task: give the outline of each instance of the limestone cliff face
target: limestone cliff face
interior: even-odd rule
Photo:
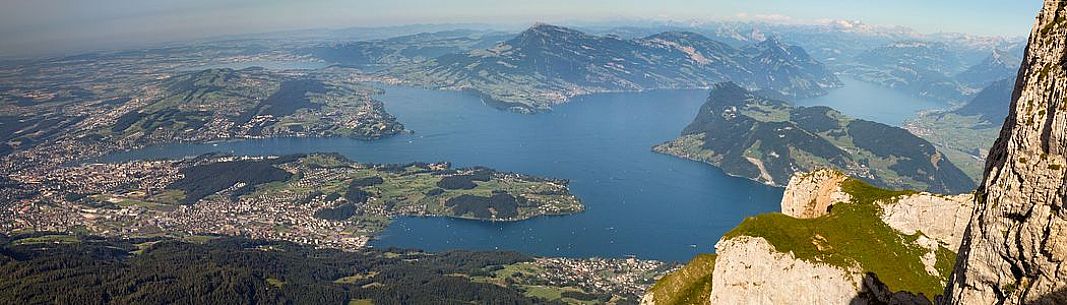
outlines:
[[[847,202],[851,200],[848,194],[842,191],[840,186],[848,177],[839,171],[828,169],[820,169],[810,173],[793,175],[783,195],[783,199],[781,203],[781,212],[794,218],[816,218],[827,214],[831,205],[838,202]]]
[[[956,257],[952,251],[958,248],[973,209],[973,195],[967,194],[950,196],[878,189],[834,170],[827,169],[798,174],[791,179],[781,203],[782,214],[767,214],[750,217],[716,244],[717,257],[712,268],[711,287],[706,303],[717,304],[930,304],[935,295],[941,295]],[[691,303],[663,302],[647,297],[644,304],[670,305]],[[677,287],[698,286],[681,283],[671,283]]]
[[[879,203],[883,212],[879,217],[889,226],[907,235],[920,233],[943,244],[949,249],[955,250],[959,248],[974,207],[973,202],[974,196],[970,194],[952,195],[937,195],[926,193],[919,193],[900,197],[895,201]]]
[[[874,202],[881,208],[880,219],[894,229],[906,235],[913,235],[920,232],[927,237],[943,244],[950,249],[958,249],[973,208],[973,194],[943,195],[924,193],[914,193],[897,197],[892,200],[885,200]],[[834,204],[852,202],[851,196],[841,186],[849,177],[840,172],[830,169],[821,169],[810,173],[803,173],[794,175],[785,191],[781,205],[782,213],[795,218],[810,219],[827,215]]]
[[[932,284],[943,288],[947,283],[947,273],[953,259],[938,256],[958,248],[973,209],[973,194],[947,196],[927,193],[897,192],[858,187],[863,184],[835,170],[824,169],[795,175],[785,191],[781,205],[783,215],[797,221],[764,221],[760,227],[748,232],[791,231],[788,240],[781,240],[781,235],[769,233],[779,239],[775,242],[759,236],[726,236],[716,246],[717,254],[710,303],[716,304],[929,304],[937,291],[927,290],[925,296],[907,292],[893,292],[895,287],[887,287],[878,277],[904,277],[899,274],[871,274],[872,260],[910,260],[919,277],[937,278]],[[897,239],[909,240],[908,236],[915,236],[914,240],[902,242],[901,246],[922,249],[905,255],[887,256],[842,249],[847,246],[864,248],[872,246],[855,244],[856,239],[877,244]],[[838,229],[850,231],[876,230],[899,237],[878,241],[864,240],[872,235],[841,233]],[[856,205],[874,206],[869,217],[852,223],[842,219],[858,217],[847,210],[855,209]],[[803,236],[810,236],[815,249],[797,248],[794,242],[804,243]],[[865,227],[837,228],[850,223]],[[900,269],[907,269],[907,263],[899,261]],[[809,227],[796,232],[796,226]],[[880,196],[871,193],[886,192]],[[842,255],[851,258],[839,260]]]
[[[1047,0],[1035,24],[1013,96],[1012,109],[997,141],[991,150],[987,161],[984,180],[977,193],[976,208],[963,243],[957,265],[946,293],[946,304],[1067,304],[1067,211],[1063,208],[1067,197],[1067,101],[1067,12],[1067,1]]]
[[[796,258],[792,253],[781,253],[764,238],[746,236],[720,241],[716,246],[718,256],[715,266],[710,304],[716,305],[753,304],[809,304],[818,305],[849,304],[860,292],[864,278],[863,273],[858,267],[845,268],[810,262]]]

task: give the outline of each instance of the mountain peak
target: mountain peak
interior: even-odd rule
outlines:
[[[585,35],[582,32],[569,28],[538,22],[520,34],[520,36],[532,35],[541,36],[555,36],[563,34],[564,35]]]
[[[745,94],[749,94],[750,91],[731,81],[725,81],[727,82],[722,82],[714,84],[711,88],[712,94],[724,92]]]
[[[755,48],[764,51],[768,51],[777,50],[778,52],[789,53],[788,49],[792,46],[780,40],[782,39],[775,35],[768,35],[765,40],[762,41],[752,46]]]
[[[543,23],[537,23],[508,42],[507,44],[516,47],[553,47],[558,45],[567,41],[576,41],[594,38],[582,32],[569,28]]]
[[[759,44],[770,45],[784,45],[784,44],[781,40],[781,38],[777,35],[767,35],[766,39]]]

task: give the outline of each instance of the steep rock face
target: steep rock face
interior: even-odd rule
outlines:
[[[839,171],[827,169],[820,169],[811,173],[794,175],[790,180],[789,184],[784,193],[781,205],[781,213],[796,218],[816,218],[828,214],[831,206],[837,202],[851,202],[850,196],[841,190],[841,185],[848,177]]]
[[[845,270],[825,264],[808,262],[797,258],[791,253],[783,253],[776,250],[767,240],[757,237],[740,237],[735,239],[724,239],[715,246],[718,256],[715,266],[710,304],[718,305],[751,304],[848,304],[858,293],[862,284],[863,274],[859,269],[854,267]]]
[[[670,305],[683,303],[663,301],[697,294],[681,288],[700,287],[710,280],[712,288],[706,300],[713,304],[929,304],[943,291],[955,259],[954,249],[958,248],[966,224],[972,210],[972,194],[950,196],[880,189],[829,168],[811,172],[798,174],[791,179],[782,202],[782,213],[763,214],[748,218],[721,239],[716,246],[717,255],[713,268],[690,265],[685,273],[670,277],[669,285],[664,280],[656,286],[674,287],[687,293],[674,295],[665,289],[651,291],[644,304]],[[713,273],[711,278],[685,276],[700,268]]]
[[[882,211],[880,218],[891,227],[907,235],[921,233],[932,239],[944,244],[948,249],[958,249],[974,207],[972,194],[965,194],[949,196],[924,193],[901,196],[895,201],[881,203]]]
[[[1067,191],[1067,162],[1065,155],[1067,148],[1067,70],[1064,66],[1067,59],[1067,2],[1047,0],[1036,22],[1016,85],[1011,111],[999,138],[991,150],[986,165],[984,182],[979,188],[976,200],[977,206],[961,248],[961,254],[946,294],[946,304],[1067,304],[1067,230],[1067,211],[1063,210]]]
[[[972,194],[944,195],[925,193],[913,193],[875,202],[881,210],[878,217],[892,228],[906,235],[922,234],[949,249],[958,249],[974,206]],[[793,218],[812,219],[828,215],[835,204],[851,202],[853,197],[843,189],[843,185],[849,178],[843,173],[829,169],[821,169],[810,173],[803,173],[794,175],[785,191],[781,205],[782,213]]]
[[[957,249],[972,208],[970,194],[951,196],[877,189],[834,170],[824,169],[793,176],[782,202],[783,214],[760,215],[746,220],[722,239],[716,248],[719,255],[711,300],[722,304],[756,302],[771,304],[929,304],[945,285],[955,256],[950,249]],[[812,286],[826,294],[801,296],[793,293],[807,293]]]

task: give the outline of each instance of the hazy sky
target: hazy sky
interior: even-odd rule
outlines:
[[[3,0],[0,6],[0,52],[69,47],[77,45],[141,42],[160,42],[234,34],[263,32],[288,29],[393,25],[416,23],[493,23],[526,24],[534,22],[562,22],[648,19],[685,21],[692,20],[774,19],[795,22],[810,22],[821,19],[860,20],[870,24],[908,26],[923,32],[947,31],[989,35],[1023,36],[1027,34],[1041,5],[1040,0],[584,0],[526,0],[360,0],[356,1],[324,0]]]

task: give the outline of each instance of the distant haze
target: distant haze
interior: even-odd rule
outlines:
[[[562,0],[376,0],[372,1],[310,0],[299,1],[253,0],[8,0],[0,5],[0,57],[79,49],[114,48],[228,35],[316,28],[373,27],[418,23],[479,23],[518,26],[540,21],[558,23],[624,20],[725,21],[761,21],[791,23],[811,23],[829,19],[861,20],[869,24],[910,27],[922,32],[959,32],[982,35],[1026,36],[1042,3],[1037,0],[804,0],[749,0],[586,0],[582,1]]]

